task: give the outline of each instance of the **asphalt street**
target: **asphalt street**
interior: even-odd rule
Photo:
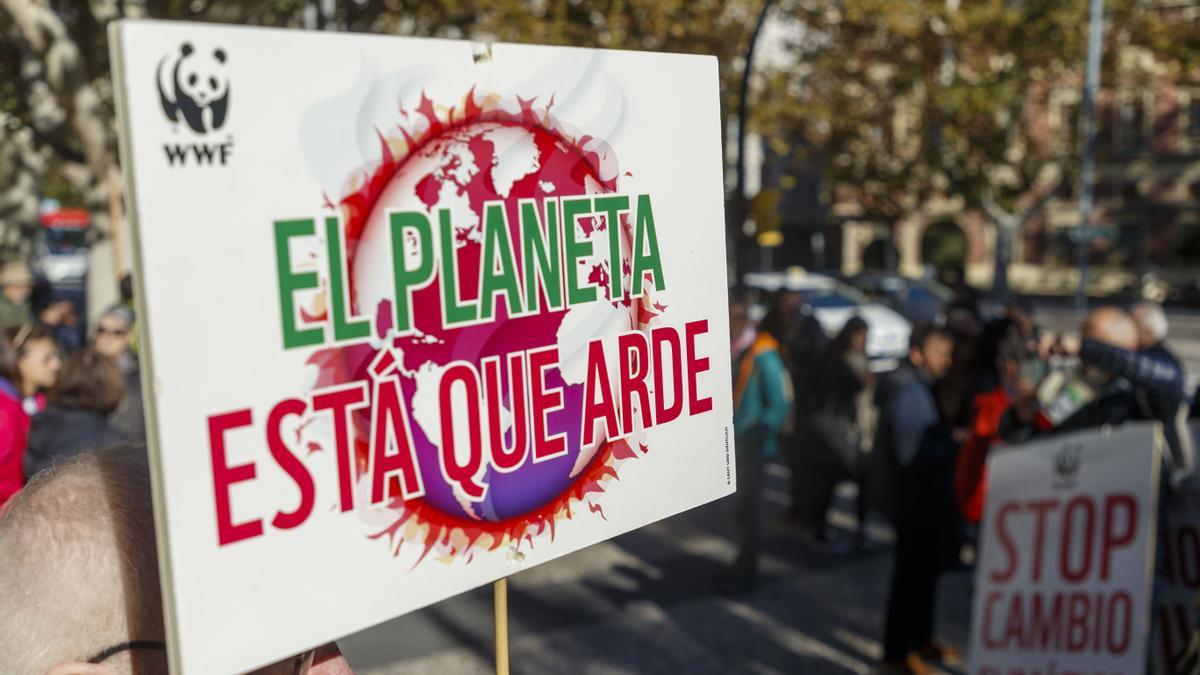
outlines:
[[[730,598],[713,592],[713,579],[736,554],[730,499],[716,502],[510,577],[511,664],[514,673],[722,673],[873,673],[881,653],[882,615],[890,572],[890,529],[874,521],[868,530],[873,551],[862,554],[819,547],[779,523],[788,502],[788,468],[772,464],[767,493],[770,526],[763,566],[765,581],[754,594]],[[338,641],[357,672],[375,675],[406,673],[492,673],[492,594],[485,587]],[[961,647],[965,644],[969,572],[959,571],[948,574],[943,583],[940,622],[944,639]],[[841,489],[832,522],[841,528],[853,528],[852,485]]]
[[[872,551],[861,553],[819,547],[781,524],[780,517],[789,500],[788,468],[774,463],[770,468],[767,495],[769,514],[763,586],[750,595],[731,598],[714,592],[713,579],[736,554],[731,499],[713,503],[520,573],[510,579],[511,662],[514,674],[688,673],[873,673],[880,657],[884,605],[891,566],[891,532],[881,519],[868,524]],[[492,672],[492,598],[490,586],[470,592],[338,641],[357,672],[370,675]],[[939,637],[965,651],[972,571],[965,569],[944,574],[939,595]],[[1172,346],[1184,361],[1193,387],[1200,372],[1200,312],[1171,312]],[[1037,307],[1036,319],[1050,330],[1074,331],[1080,318],[1068,304]],[[842,485],[831,522],[848,534],[856,525],[852,507],[853,485]]]

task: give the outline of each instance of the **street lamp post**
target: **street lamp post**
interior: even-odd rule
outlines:
[[[764,0],[748,45],[740,87],[737,113],[738,123],[736,147],[735,184],[731,202],[729,230],[732,238],[735,285],[740,287],[745,269],[747,247],[745,234],[743,230],[748,210],[748,203],[744,192],[746,171],[745,160],[745,141],[748,111],[749,82],[752,70],[754,51],[768,12],[773,0]]]
[[[1099,81],[1101,46],[1101,34],[1103,30],[1103,0],[1091,0],[1089,15],[1089,29],[1087,53],[1087,70],[1082,102],[1083,144],[1080,207],[1080,225],[1077,231],[1077,251],[1079,278],[1076,300],[1077,309],[1082,315],[1087,309],[1086,277],[1091,241],[1091,231],[1090,222],[1093,203],[1093,182],[1095,139],[1094,110]]]

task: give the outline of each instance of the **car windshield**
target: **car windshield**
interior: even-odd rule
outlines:
[[[79,228],[46,228],[44,232],[44,240],[48,253],[56,255],[72,254],[84,250],[86,242],[86,230]]]
[[[953,292],[948,288],[935,282],[927,281],[914,284],[913,288],[914,292],[926,294],[932,299],[938,300],[942,302],[949,302],[953,297]]]
[[[927,302],[948,302],[952,297],[952,293],[943,286],[932,281],[912,279],[894,276],[875,278],[866,278],[857,282],[860,287],[872,294],[886,296],[898,301]]]
[[[932,290],[919,285],[913,285],[908,290],[907,299],[914,302],[934,302],[941,303],[946,301],[934,293]]]

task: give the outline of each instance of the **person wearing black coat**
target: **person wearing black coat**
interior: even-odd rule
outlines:
[[[1082,329],[1083,339],[1079,353],[1084,375],[1097,392],[1094,398],[1052,428],[1054,432],[1074,431],[1120,425],[1126,422],[1151,420],[1161,422],[1167,446],[1163,459],[1168,484],[1174,487],[1195,470],[1194,446],[1186,427],[1187,407],[1183,368],[1160,340],[1146,346],[1130,313],[1115,307],[1100,307],[1089,314]],[[1002,424],[1002,434],[1008,442],[1019,443],[1046,430],[1039,430],[1031,417],[1031,406],[1016,405]]]
[[[82,348],[67,358],[55,386],[48,394],[48,407],[32,419],[23,466],[26,479],[59,462],[88,450],[97,449],[126,440],[107,420],[116,408],[124,395],[122,376],[112,361],[91,348]]]
[[[97,351],[113,360],[124,379],[125,396],[110,418],[112,425],[132,442],[145,443],[145,425],[139,363],[137,356],[132,349],[132,336],[135,324],[135,316],[133,310],[124,305],[114,305],[98,319],[94,346]]]
[[[909,358],[881,379],[875,395],[880,414],[874,451],[888,467],[892,521],[896,532],[894,565],[886,611],[883,660],[887,673],[933,672],[926,661],[949,661],[956,657],[954,651],[934,639],[937,580],[952,555],[959,530],[953,487],[953,468],[958,446],[951,427],[933,396],[933,384],[950,369],[952,343],[949,334],[930,326],[918,326],[912,334]]]
[[[1094,405],[1086,407],[1064,422],[1060,429],[1064,431],[1092,428],[1136,420],[1155,420],[1161,422],[1168,451],[1166,460],[1170,484],[1176,485],[1194,470],[1195,462],[1193,446],[1184,421],[1187,416],[1187,402],[1184,387],[1184,374],[1177,361],[1159,345],[1140,351],[1126,349],[1094,339],[1085,339],[1081,345],[1080,358],[1083,363],[1100,369],[1114,376],[1109,385]]]
[[[815,362],[805,404],[809,414],[797,427],[801,432],[798,442],[804,445],[805,461],[802,474],[808,477],[809,504],[803,520],[817,541],[829,542],[828,517],[837,483],[854,478],[859,482],[858,508],[859,529],[855,539],[862,545],[866,508],[858,413],[858,395],[866,387],[867,371],[866,345],[868,324],[860,317],[852,317]]]

